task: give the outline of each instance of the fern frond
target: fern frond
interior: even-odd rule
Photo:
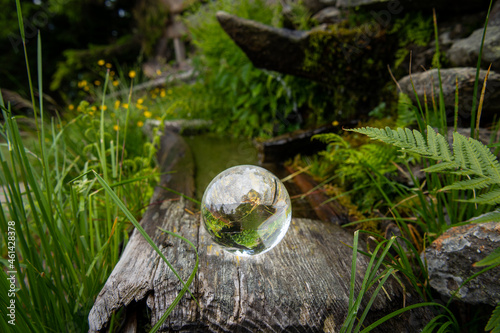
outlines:
[[[355,129],[349,129],[349,131],[353,131],[358,133],[367,135],[372,139],[383,141],[383,142],[395,145],[396,147],[401,148],[406,152],[416,153],[421,155],[428,156],[429,154],[429,149],[425,140],[419,131],[414,130],[413,132],[409,130],[406,131],[401,128],[395,131],[388,127],[382,129],[366,127]]]
[[[313,136],[312,136],[311,140],[318,140],[324,143],[341,142],[342,144],[345,140],[339,135],[334,133],[324,133],[320,134],[317,134]]]
[[[483,214],[477,217],[475,217],[465,222],[479,223],[490,222],[500,222],[500,209],[497,209],[497,210]]]
[[[478,175],[484,175],[483,172],[481,165],[480,157],[476,152],[473,145],[471,140],[474,140],[470,138],[466,141],[466,143],[464,146],[466,151],[466,155],[465,156],[468,163],[467,163],[469,167],[472,171]]]
[[[427,128],[427,143],[429,147],[430,153],[433,156],[438,156],[439,154],[437,146],[438,146],[437,142],[437,138],[436,133],[429,125]]]
[[[437,139],[439,154],[440,155],[442,160],[448,162],[452,161],[453,158],[450,149],[450,147],[446,139],[440,134],[437,134]]]
[[[448,190],[476,190],[485,188],[489,186],[493,183],[491,179],[483,177],[478,177],[480,178],[474,178],[461,181],[458,181],[450,185],[446,186],[442,189],[443,191]]]
[[[491,333],[500,333],[500,303],[498,303],[491,316],[485,328],[485,331],[491,331]]]
[[[500,183],[500,164],[496,157],[487,146],[484,145],[480,142],[474,139],[471,139],[471,142],[477,154],[480,158],[482,162],[483,170],[484,174],[489,177],[496,183]]]
[[[370,128],[369,127],[351,130],[395,146],[406,152],[415,153],[427,158],[436,160],[441,162],[424,169],[425,172],[438,172],[455,174],[461,176],[466,176],[470,179],[458,181],[443,188],[443,190],[477,190],[500,184],[500,163],[487,146],[472,138],[468,138],[456,132],[453,133],[453,154],[446,139],[428,125],[426,139],[418,130],[401,129],[393,130],[388,127],[384,129]],[[494,205],[500,203],[500,189],[496,188],[485,193],[476,198],[466,201],[477,203]]]
[[[448,162],[443,162],[435,164],[429,167],[423,169],[422,171],[426,172],[430,172],[455,173],[456,166],[455,162],[450,161]]]
[[[493,205],[500,204],[500,189],[496,188],[498,189],[493,190],[481,195],[478,197],[467,201],[480,204],[486,204]]]
[[[464,148],[464,144],[465,138],[457,132],[453,132],[453,145],[454,159],[455,161],[461,169],[465,169],[467,168],[465,155]]]

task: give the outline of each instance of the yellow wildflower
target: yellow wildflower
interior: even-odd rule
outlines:
[[[118,80],[114,80],[112,83],[112,85],[116,87],[117,86],[119,85],[119,81]]]
[[[123,103],[122,106],[123,108],[128,109],[129,107],[128,103]]]
[[[340,123],[336,120],[332,122],[333,127],[334,126],[338,126],[339,124]]]
[[[111,63],[107,63],[106,62],[105,67],[109,69],[112,68],[112,64]]]
[[[97,110],[96,106],[92,106],[91,108],[94,112],[95,111]]]
[[[120,105],[120,101],[118,100],[116,100],[114,104],[114,108],[117,109],[118,109]]]
[[[71,103],[68,107],[69,110],[74,110],[74,105],[72,104]]]
[[[139,98],[137,101],[138,104],[141,104],[145,101],[141,98]]]
[[[80,81],[78,83],[78,87],[81,88],[85,87],[87,85],[87,81],[85,80]]]
[[[89,89],[90,91],[89,86],[85,86],[84,89],[85,91],[89,91]]]
[[[98,80],[95,80],[94,83],[95,86],[98,86],[102,83]]]
[[[157,69],[156,72],[156,73],[159,77],[162,73],[160,69]]]
[[[166,96],[165,90],[161,90],[160,95],[162,98]]]
[[[130,78],[133,78],[131,79],[135,78],[136,74],[137,73],[133,70],[129,71],[129,74],[128,74]]]
[[[152,112],[148,111],[146,111],[145,110],[144,115],[146,118],[150,118],[152,116]]]
[[[101,59],[100,60],[99,59],[97,63],[99,66],[103,66],[105,64],[105,60]]]
[[[101,105],[100,108],[101,110],[106,111],[107,110],[107,106],[105,105]]]
[[[154,99],[158,98],[157,97],[157,95],[153,93],[152,95],[151,93],[151,97]]]
[[[144,126],[144,122],[142,121],[138,121],[137,124],[138,127],[143,127]]]
[[[113,128],[116,132],[117,131],[119,130],[119,126],[118,125],[114,125]]]

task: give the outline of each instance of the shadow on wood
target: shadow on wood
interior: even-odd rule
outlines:
[[[296,332],[334,332],[338,331],[347,314],[352,250],[346,244],[352,244],[352,235],[335,224],[306,219],[294,219],[284,240],[271,251],[257,257],[237,257],[223,251],[211,242],[209,234],[200,225],[200,214],[193,214],[186,210],[187,202],[158,186],[142,221],[142,225],[185,280],[192,271],[195,260],[195,252],[185,242],[162,233],[158,227],[176,232],[193,242],[197,247],[200,259],[198,273],[190,289],[201,305],[200,309],[188,295],[184,297],[161,328],[161,332],[276,332],[287,331]],[[154,325],[176,297],[181,288],[180,282],[135,230],[122,256],[96,300],[89,316],[90,332],[106,331],[113,312],[130,305],[135,306],[137,317],[128,310],[126,315],[132,318],[122,327],[122,331],[133,332],[144,331],[147,327],[136,327],[146,320]],[[162,139],[159,161],[163,171],[178,170],[162,177],[162,185],[185,191],[186,195],[192,195],[193,166],[189,151],[182,138],[168,131]],[[394,279],[389,279],[385,286],[386,293],[381,293],[373,305],[366,322],[371,322],[403,306],[403,291]],[[431,317],[427,310],[418,309],[401,316],[380,327],[377,331],[417,332]],[[359,289],[368,260],[362,256],[358,256],[358,274],[356,284]],[[411,294],[406,292],[406,305],[419,301]],[[152,318],[140,318],[147,304]]]

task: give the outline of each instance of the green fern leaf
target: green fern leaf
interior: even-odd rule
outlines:
[[[438,146],[440,155],[443,161],[447,161],[448,162],[452,161],[452,154],[450,150],[450,147],[446,139],[440,134],[438,134],[437,137]]]
[[[406,152],[415,153],[427,158],[436,160],[441,162],[424,169],[425,172],[444,172],[466,177],[470,179],[458,181],[442,189],[445,190],[477,190],[486,188],[491,185],[500,184],[500,164],[489,148],[475,139],[467,138],[457,132],[453,133],[453,154],[446,139],[431,127],[427,125],[427,141],[419,131],[399,128],[395,131],[388,127],[384,129],[370,128],[369,127],[351,130],[395,146]],[[466,201],[484,204],[500,204],[500,188],[487,192],[476,198]]]
[[[500,183],[500,164],[495,156],[488,147],[483,144],[477,140],[471,138],[471,142],[476,152],[481,160],[484,172],[485,175],[492,178],[496,183]]]
[[[442,189],[443,191],[448,190],[459,190],[476,189],[480,189],[485,188],[492,184],[492,180],[489,178],[480,177],[478,178],[474,178],[456,182],[450,185],[446,186]]]
[[[487,256],[478,262],[474,263],[475,268],[476,267],[481,267],[493,265],[499,265],[500,263],[500,246]]]
[[[431,126],[427,126],[427,142],[429,149],[430,154],[435,157],[439,155],[437,145],[438,147],[436,133]]]
[[[483,214],[477,217],[472,218],[465,222],[479,223],[490,222],[500,222],[500,209],[497,209],[497,210]]]
[[[407,136],[407,141],[409,144],[409,145],[413,147],[417,146],[415,138],[411,130],[407,128],[405,128],[406,138]]]
[[[485,328],[485,331],[491,331],[491,333],[500,333],[500,302],[493,311],[493,312]]]
[[[454,159],[457,164],[460,168],[465,169],[467,168],[466,163],[464,148],[464,146],[463,142],[465,138],[457,132],[453,132],[453,147]]]
[[[415,130],[413,130],[413,132],[415,139],[416,140],[418,149],[422,150],[423,151],[427,151],[427,145],[423,136],[419,131]]]
[[[474,172],[479,175],[483,175],[481,164],[481,162],[478,155],[475,150],[471,140],[469,137],[469,140],[464,140],[464,145],[466,153],[465,157],[468,163],[467,163],[470,169]]]
[[[486,204],[493,205],[500,204],[500,189],[496,188],[498,189],[493,190],[481,195],[478,197],[467,201],[472,202],[480,204]]]
[[[427,172],[451,172],[455,173],[454,169],[456,168],[456,164],[454,162],[446,161],[448,162],[444,162],[438,163],[429,167],[422,169],[422,171]]]

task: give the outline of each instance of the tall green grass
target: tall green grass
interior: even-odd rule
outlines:
[[[16,0],[19,24],[25,55],[28,78],[34,112],[38,139],[34,149],[28,151],[26,142],[22,139],[16,116],[0,97],[0,107],[4,121],[0,128],[2,144],[6,149],[0,150],[0,181],[5,199],[0,206],[0,248],[2,269],[0,273],[0,306],[4,309],[15,298],[15,326],[8,323],[9,318],[2,313],[0,325],[1,332],[83,332],[88,330],[87,317],[97,295],[117,262],[128,239],[128,233],[132,225],[137,228],[179,279],[184,286],[162,320],[166,317],[187,291],[194,277],[197,265],[187,282],[183,281],[151,239],[140,226],[136,217],[141,211],[137,210],[133,214],[129,207],[146,206],[149,198],[136,195],[144,192],[143,187],[152,189],[151,169],[144,167],[144,173],[127,171],[126,162],[134,163],[134,156],[125,156],[126,136],[120,138],[120,130],[116,134],[116,139],[106,131],[108,127],[103,98],[95,141],[89,143],[84,140],[80,122],[86,122],[85,116],[78,116],[65,124],[59,119],[45,120],[42,96],[42,46],[40,34],[37,41],[38,104],[36,98],[26,48],[23,19],[19,0]],[[16,289],[14,298],[8,296],[7,271],[15,273]],[[15,225],[15,246],[12,251],[8,248],[8,232],[11,225]],[[154,157],[154,145],[148,144],[146,152],[144,166],[151,164]],[[11,252],[16,255],[8,257]]]

